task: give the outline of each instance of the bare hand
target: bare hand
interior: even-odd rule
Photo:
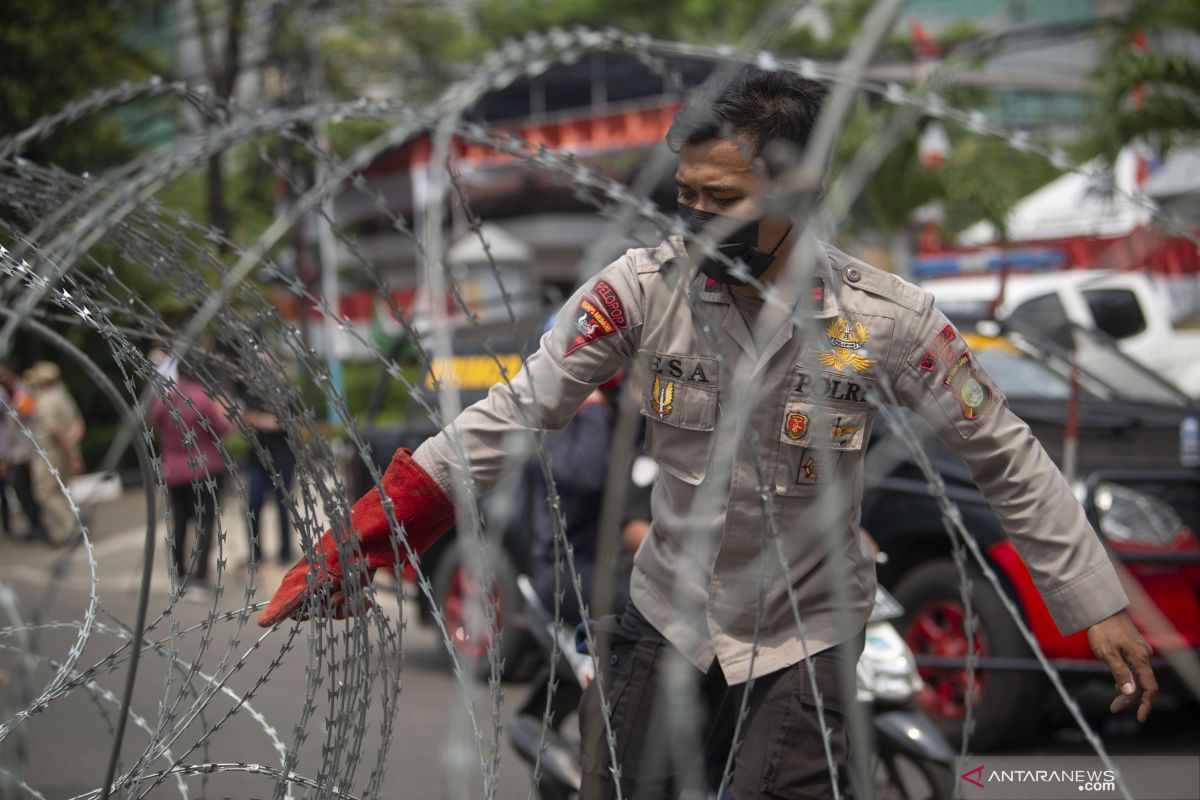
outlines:
[[[1127,611],[1123,610],[1091,626],[1088,630],[1088,641],[1094,653],[1107,664],[1114,678],[1116,690],[1120,693],[1110,705],[1110,711],[1115,714],[1138,704],[1137,718],[1140,723],[1146,721],[1158,688],[1150,663],[1152,650],[1135,626]]]

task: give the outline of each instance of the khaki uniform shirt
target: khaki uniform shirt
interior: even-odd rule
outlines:
[[[677,236],[654,248],[631,250],[576,292],[510,387],[502,383],[419,448],[413,456],[449,492],[455,475],[468,476],[477,492],[487,492],[513,466],[514,437],[537,425],[554,431],[565,426],[590,392],[632,358],[641,366],[641,411],[647,416],[646,450],[661,467],[652,495],[653,527],[635,557],[631,599],[648,620],[701,671],[717,660],[731,685],[770,673],[852,637],[865,626],[874,603],[875,566],[858,533],[865,447],[878,410],[867,398],[880,396],[885,376],[901,404],[915,411],[962,457],[1026,563],[1061,632],[1078,631],[1124,608],[1128,603],[1106,551],[1062,475],[924,290],[824,245],[817,246],[811,316],[803,337],[791,323],[783,324],[759,352],[726,286],[694,276],[695,310],[671,291],[669,272],[697,273]],[[714,467],[715,432],[741,360],[748,358],[756,365],[743,385],[751,387],[723,470]],[[465,471],[453,469],[459,446],[470,462]],[[766,508],[775,516],[777,536],[769,535]]]
[[[33,437],[51,456],[51,460],[58,464],[64,463],[69,454],[62,451],[58,443],[57,435],[67,430],[82,419],[78,406],[62,382],[56,382],[35,392],[35,409],[30,428]]]

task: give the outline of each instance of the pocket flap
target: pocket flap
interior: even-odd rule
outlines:
[[[677,428],[700,431],[712,431],[715,427],[718,396],[717,391],[661,375],[651,374],[645,379],[641,406],[641,413],[649,418]]]

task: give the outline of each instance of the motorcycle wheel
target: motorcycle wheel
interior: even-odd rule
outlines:
[[[896,623],[901,635],[918,658],[923,654],[958,657],[966,656],[966,638],[962,625],[966,613],[961,601],[958,570],[951,560],[937,560],[920,565],[904,575],[894,593],[906,612]],[[1045,682],[1039,673],[976,670],[975,726],[970,745],[972,750],[985,751],[1028,740],[1042,718]],[[972,607],[978,621],[975,640],[976,655],[1019,658],[1033,657],[995,590],[982,575],[972,570]],[[936,722],[954,747],[961,741],[965,715],[966,669],[919,668],[927,687],[917,695],[917,702]]]
[[[479,582],[473,579],[461,543],[456,539],[439,560],[432,580],[433,592],[444,614],[446,627],[461,667],[481,679],[489,677],[490,669],[487,655],[488,645],[497,630],[501,632],[499,656],[502,661],[505,681],[527,679],[531,666],[524,656],[526,652],[525,633],[514,622],[521,613],[521,601],[516,585],[516,570],[507,554],[502,551],[494,551],[489,567],[493,578],[491,587],[496,629],[489,631],[484,603],[485,595]],[[439,659],[449,668],[450,657],[444,646],[438,646]]]
[[[875,800],[950,800],[953,795],[953,772],[943,765],[927,762],[898,752],[879,752],[874,756]]]

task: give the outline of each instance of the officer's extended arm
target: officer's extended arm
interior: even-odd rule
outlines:
[[[463,411],[452,423],[412,452],[399,450],[381,479],[384,494],[392,501],[396,520],[403,524],[408,543],[418,555],[449,529],[454,521],[451,483],[456,475],[465,477],[477,494],[487,493],[510,470],[522,463],[511,454],[522,447],[515,440],[538,430],[561,430],[592,391],[635,355],[642,322],[640,287],[631,261],[626,257],[614,262],[576,292],[559,313],[554,328],[542,337],[540,347],[510,381],[494,385],[487,397]],[[350,522],[354,536],[337,537],[330,531],[323,536],[312,569],[306,556],[289,571],[257,623],[267,628],[289,617],[305,618],[314,612],[338,617],[357,613],[345,595],[343,556],[359,548],[362,554],[361,581],[369,580],[375,569],[394,564],[391,530],[379,489],[372,489],[351,509]]]
[[[957,331],[927,296],[925,307],[897,370],[896,387],[901,401],[929,422],[941,440],[960,455],[1023,559],[1057,626],[1065,635],[1087,628],[1094,651],[1108,664],[1123,695],[1114,705],[1114,711],[1132,704],[1125,699],[1136,695],[1144,705],[1138,716],[1144,720],[1156,687],[1149,665],[1150,650],[1124,611],[1129,602],[1107,553],[1070,486],[1026,424],[1011,411],[1001,390],[978,362]],[[1141,690],[1132,684],[1135,672]]]

